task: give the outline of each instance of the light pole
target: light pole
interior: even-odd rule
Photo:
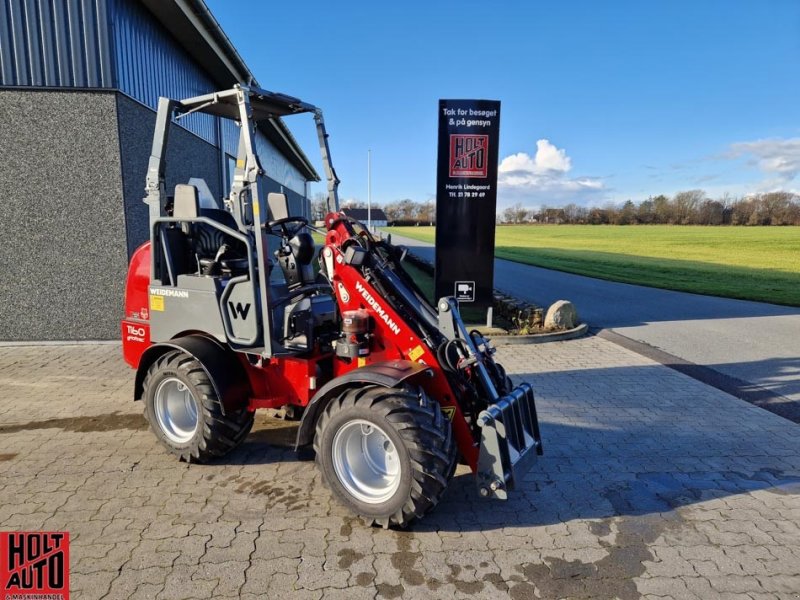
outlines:
[[[371,149],[368,149],[368,205],[368,214],[367,218],[368,222],[368,230],[372,232],[371,217]]]

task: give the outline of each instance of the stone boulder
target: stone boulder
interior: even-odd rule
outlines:
[[[571,329],[577,326],[579,322],[576,308],[571,302],[564,300],[559,300],[550,306],[546,314],[544,321],[544,327],[547,329]]]

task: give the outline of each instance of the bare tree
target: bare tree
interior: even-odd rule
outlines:
[[[589,211],[586,207],[579,206],[573,203],[569,203],[563,209],[564,219],[566,223],[575,224],[587,223]]]
[[[367,203],[363,201],[359,200],[355,198],[344,200],[341,204],[341,208],[354,209],[360,209],[367,208]]]
[[[325,193],[317,192],[313,197],[311,204],[311,215],[313,220],[320,220],[324,219],[328,209],[327,206],[327,197]]]
[[[663,224],[672,223],[675,221],[673,216],[674,212],[669,198],[662,194],[653,198],[654,222]]]
[[[690,190],[688,191],[680,192],[676,194],[672,202],[674,208],[675,224],[691,224],[696,223],[697,211],[699,206],[706,198],[704,190]]]
[[[795,199],[795,195],[787,192],[772,192],[761,195],[759,198],[758,206],[751,220],[754,218],[756,222],[750,224],[767,225],[788,225],[792,223],[791,212],[792,201]]]
[[[756,204],[752,198],[740,198],[732,203],[731,209],[732,211],[731,223],[734,225],[745,225],[749,224],[756,209]]]
[[[516,224],[523,223],[528,219],[529,211],[520,202],[508,207],[503,212],[503,221],[507,223],[512,223]]]
[[[435,206],[434,202],[430,200],[419,204],[417,210],[417,218],[420,222],[433,224],[435,221]]]
[[[619,225],[628,225],[636,223],[636,217],[637,209],[631,199],[627,200],[619,211],[619,215],[617,221]]]
[[[398,202],[392,202],[387,204],[383,209],[386,215],[389,222],[393,222],[398,221],[401,217],[401,213],[400,208]]]
[[[697,211],[696,224],[705,225],[720,225],[723,223],[724,215],[724,206],[722,202],[715,200],[705,199],[700,205]]]

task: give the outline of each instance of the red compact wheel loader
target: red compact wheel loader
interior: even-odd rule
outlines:
[[[453,297],[443,297],[433,308],[403,268],[404,250],[376,238],[363,225],[339,212],[337,185],[321,110],[296,98],[251,87],[235,88],[179,101],[161,97],[145,186],[151,238],[132,255],[127,280],[122,334],[124,359],[136,370],[135,399],[144,402],[144,414],[159,441],[175,456],[190,463],[220,458],[241,444],[251,429],[257,408],[284,408],[299,419],[296,449],[312,448],[325,483],[344,505],[373,524],[402,527],[431,510],[439,501],[460,459],[474,471],[479,495],[503,500],[542,451],[533,391],[527,382],[515,386],[493,357],[494,349],[479,332],[467,330]],[[313,114],[329,188],[323,247],[317,251],[306,218],[289,214],[287,196],[265,192],[266,178],[257,153],[256,131],[283,117],[302,113]],[[172,120],[197,111],[236,121],[241,132],[231,192],[221,202],[211,197],[205,185],[179,184],[168,197],[165,180],[167,138]]]

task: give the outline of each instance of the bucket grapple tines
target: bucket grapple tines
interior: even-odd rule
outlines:
[[[476,479],[480,496],[507,500],[507,491],[514,488],[515,484],[531,467],[543,450],[535,404],[533,389],[528,383],[522,383],[479,414],[478,420],[481,430],[481,442]]]

